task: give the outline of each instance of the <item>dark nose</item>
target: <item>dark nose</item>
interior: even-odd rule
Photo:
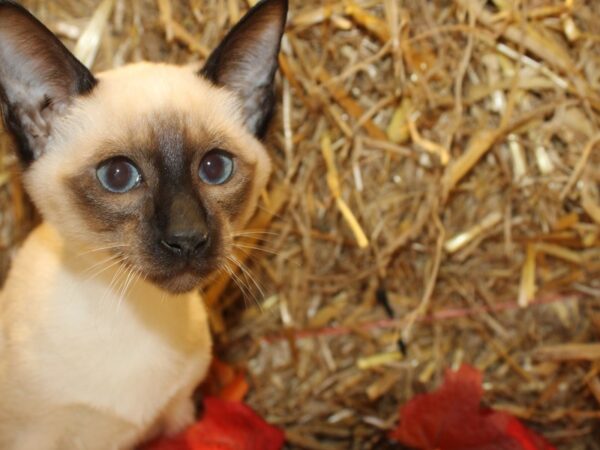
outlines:
[[[209,239],[208,233],[201,233],[193,231],[188,232],[182,232],[170,235],[161,240],[161,244],[172,253],[179,256],[185,256],[187,257],[199,255],[207,246]]]
[[[177,192],[169,198],[170,205],[166,209],[167,215],[164,219],[164,225],[159,228],[160,244],[173,255],[180,257],[190,258],[199,256],[203,253],[210,243],[208,222],[206,213],[200,202],[193,196],[186,192]]]

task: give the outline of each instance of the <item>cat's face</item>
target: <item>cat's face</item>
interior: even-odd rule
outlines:
[[[73,103],[73,114],[61,122],[46,152],[25,174],[26,185],[43,216],[65,236],[76,238],[94,247],[115,247],[112,251],[124,257],[125,262],[168,290],[181,291],[195,287],[202,276],[215,269],[230,251],[231,233],[243,226],[254,210],[258,196],[266,184],[270,170],[270,163],[264,147],[244,126],[238,100],[226,90],[216,88],[195,74],[192,69],[152,64],[141,64],[99,75],[95,90]]]
[[[15,15],[29,27],[38,25],[17,6],[0,4],[0,96],[8,127],[16,136],[20,155],[26,164],[24,176],[26,187],[45,219],[67,239],[76,240],[91,248],[105,248],[122,258],[122,262],[166,290],[178,293],[196,288],[203,277],[223,264],[231,249],[232,234],[246,223],[256,206],[257,199],[267,182],[270,171],[269,157],[259,139],[272,110],[273,94],[272,83],[287,4],[278,0],[265,0],[252,10],[228,36],[210,58],[200,75],[191,68],[147,63],[132,65],[93,77],[75,62],[67,60],[75,75],[64,86],[61,79],[50,79],[44,74],[20,84],[15,79],[18,72],[37,68],[40,72],[61,70],[67,56],[60,54],[55,67],[35,58],[41,41],[29,47],[18,41],[7,51],[12,35],[2,31],[4,16]],[[38,99],[22,95],[34,83]],[[52,56],[58,50],[44,48]],[[3,70],[1,65],[7,62],[12,66]]]

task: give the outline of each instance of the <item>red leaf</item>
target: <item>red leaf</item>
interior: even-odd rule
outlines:
[[[426,450],[556,450],[543,439],[523,426],[517,419],[506,413],[480,408],[480,402],[483,394],[481,373],[473,367],[463,365],[457,372],[447,371],[443,385],[433,393],[417,395],[400,409],[400,424],[390,433],[390,437],[406,445]]]
[[[521,444],[521,448],[528,450],[557,450],[552,446],[543,438],[525,427],[518,419],[512,417],[506,428],[506,432]]]
[[[223,400],[209,397],[204,400],[204,414],[202,419],[174,438],[160,440],[148,446],[145,450],[280,450],[284,442],[284,435],[282,431],[275,427],[268,424],[251,409],[242,403]]]

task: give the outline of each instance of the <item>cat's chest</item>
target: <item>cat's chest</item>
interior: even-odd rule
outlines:
[[[68,268],[71,264],[57,248],[47,245],[45,233],[36,230],[38,235],[32,236],[15,261],[15,268],[24,274],[35,273],[38,280],[34,284],[25,277],[14,277],[7,286],[3,318],[16,369],[23,372],[14,378],[40,389],[39,395],[52,396],[51,404],[81,405],[118,415],[124,419],[141,424],[152,420],[169,399],[186,386],[198,382],[210,358],[210,340],[205,310],[197,295],[171,296],[142,281],[126,283],[127,278],[107,270],[100,276],[93,277]]]
[[[199,372],[210,354],[210,342],[204,309],[199,298],[192,296],[177,298],[157,294],[153,289],[143,285],[132,288],[124,299],[119,289],[106,294],[102,286],[83,284],[79,293],[83,296],[90,296],[96,304],[80,304],[78,315],[81,320],[62,320],[57,316],[57,322],[62,323],[64,332],[59,335],[53,333],[50,339],[55,341],[54,346],[59,352],[71,343],[72,351],[63,353],[71,359],[64,364],[78,369],[60,381],[63,389],[78,385],[78,400],[88,401],[96,407],[112,410],[132,420],[143,421],[152,420],[152,412],[159,409],[182,388],[200,376]]]

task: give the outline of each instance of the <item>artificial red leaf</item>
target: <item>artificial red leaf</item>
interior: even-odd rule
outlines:
[[[174,438],[160,440],[148,446],[145,450],[280,450],[284,442],[284,435],[282,431],[266,422],[247,406],[241,403],[209,397],[204,400],[204,413],[202,419]]]
[[[557,450],[552,446],[543,438],[525,427],[518,419],[512,417],[506,428],[507,434],[514,438],[520,444],[522,449],[527,450]]]
[[[408,446],[425,450],[555,450],[551,445],[534,433],[523,426],[517,419],[506,413],[481,408],[480,403],[483,393],[482,384],[482,374],[475,368],[464,365],[457,371],[446,371],[444,385],[432,393],[417,395],[400,409],[400,422],[396,429],[392,430],[390,437]]]

